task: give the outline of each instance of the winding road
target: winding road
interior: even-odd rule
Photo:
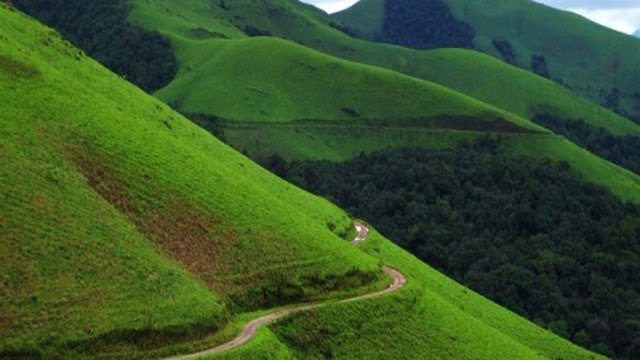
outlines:
[[[164,360],[180,360],[193,359],[204,356],[216,354],[238,347],[246,343],[254,337],[260,327],[276,320],[292,314],[324,306],[327,303],[318,303],[298,306],[278,311],[255,319],[248,323],[237,337],[230,341],[213,348],[192,354],[173,357]],[[384,295],[398,290],[405,286],[407,282],[406,278],[399,270],[383,265],[382,270],[392,276],[393,281],[387,288],[383,290],[346,299],[340,301],[337,303],[346,303],[380,297]],[[359,221],[354,221],[354,225],[357,231],[357,235],[351,244],[356,245],[366,240],[369,233],[369,228],[363,223]]]

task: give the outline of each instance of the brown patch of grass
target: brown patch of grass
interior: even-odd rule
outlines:
[[[226,273],[230,272],[230,265],[221,250],[225,245],[233,242],[235,237],[232,231],[224,228],[219,218],[209,215],[183,200],[176,200],[158,210],[153,211],[145,216],[146,220],[142,225],[142,232],[159,245],[175,259],[184,265],[186,269],[198,276],[217,292],[224,292],[224,288],[214,282],[208,275]]]
[[[28,79],[37,77],[40,75],[40,71],[35,67],[31,65],[25,63],[2,55],[0,55],[0,72],[1,72],[13,78],[17,78]]]
[[[73,153],[78,155],[73,156],[74,161],[77,168],[87,181],[90,187],[108,202],[125,214],[133,214],[135,207],[133,203],[133,199],[129,199],[125,190],[127,187],[127,183],[122,177],[117,175],[109,166],[109,161],[107,158],[84,151],[73,151]]]
[[[17,318],[15,315],[6,313],[0,316],[0,329],[8,329],[12,327],[16,322]]]
[[[233,231],[224,226],[219,218],[178,196],[171,194],[156,194],[157,203],[150,204],[141,199],[136,198],[136,193],[126,177],[114,170],[109,159],[85,148],[68,150],[77,168],[84,177],[91,188],[133,222],[141,233],[158,247],[160,251],[183,265],[186,270],[200,278],[212,289],[219,294],[224,295],[230,290],[225,285],[214,283],[212,275],[229,274],[233,257],[223,251],[230,249],[235,238]],[[147,184],[153,177],[147,173],[143,173],[141,182]]]

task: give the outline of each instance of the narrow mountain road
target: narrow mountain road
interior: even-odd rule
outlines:
[[[173,357],[164,360],[178,360],[195,359],[204,356],[217,354],[240,346],[246,343],[254,337],[260,327],[271,322],[289,315],[308,310],[321,307],[327,305],[324,303],[318,303],[298,306],[278,311],[258,318],[246,324],[241,333],[235,338],[228,342],[213,348],[192,354]],[[393,280],[391,285],[383,290],[346,299],[340,301],[337,303],[347,303],[380,297],[384,295],[398,290],[405,286],[407,282],[406,277],[398,270],[384,265],[381,269],[391,276]],[[354,221],[354,225],[358,232],[356,237],[351,243],[356,245],[366,240],[370,229],[360,221]]]
[[[356,245],[364,241],[367,237],[369,232],[369,228],[361,222],[357,220],[355,222],[354,220],[354,225],[357,231],[357,235],[356,237],[352,242],[352,244]]]

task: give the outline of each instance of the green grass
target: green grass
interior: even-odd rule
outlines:
[[[474,42],[475,47],[481,51],[501,59],[499,52],[494,48],[492,41],[496,39],[509,41],[516,55],[515,64],[530,71],[531,55],[538,54],[544,55],[549,65],[549,70],[554,79],[560,79],[575,91],[600,103],[604,100],[601,90],[608,92],[616,86],[625,95],[620,107],[637,116],[639,111],[634,108],[634,102],[627,96],[640,92],[637,82],[633,80],[640,76],[640,69],[637,65],[640,58],[640,43],[631,37],[594,23],[578,15],[548,7],[532,1],[516,0],[503,1],[498,4],[487,0],[445,0],[456,17],[468,23],[475,29],[476,35]],[[384,0],[363,0],[353,7],[335,15],[336,18],[359,29],[369,38],[381,31],[384,16]]]
[[[0,131],[1,174],[0,183],[1,292],[0,351],[58,350],[112,338],[135,337],[135,333],[180,332],[196,328],[211,331],[224,326],[231,315],[243,311],[364,290],[362,282],[381,285],[384,279],[376,260],[353,248],[345,239],[352,226],[351,219],[334,205],[283,182],[148,95],[111,73],[69,45],[55,33],[2,4],[0,11],[0,83],[2,127]]]
[[[247,359],[258,360],[267,360],[271,359],[286,360],[291,360],[296,359],[294,354],[286,345],[279,341],[275,335],[266,328],[261,328],[258,332],[255,338],[250,341],[247,345],[232,350],[222,354],[210,356],[204,356],[199,359],[232,360],[243,360]]]
[[[639,125],[604,108],[595,105],[588,100],[547,79],[533,75],[529,72],[506,64],[485,54],[458,49],[439,49],[428,52],[426,62],[430,65],[424,69],[424,76],[430,80],[478,99],[529,119],[540,113],[551,113],[563,118],[582,119],[590,125],[608,129],[611,133],[619,135],[640,135]],[[457,72],[449,70],[462,68],[466,70]]]

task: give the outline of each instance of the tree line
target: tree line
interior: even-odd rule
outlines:
[[[113,71],[125,77],[131,82],[148,92],[153,92],[163,87],[172,81],[177,71],[177,62],[170,42],[155,31],[149,31],[128,22],[131,6],[124,0],[61,0],[57,1],[39,0],[11,0],[16,7],[59,31],[66,38],[89,55]]]
[[[552,130],[556,133],[564,136],[575,143],[599,156],[636,173],[640,175],[640,137],[629,135],[617,136],[613,135],[604,128],[591,126],[580,119],[563,119],[553,115],[545,114],[538,114],[533,117],[533,121],[542,125]]]

